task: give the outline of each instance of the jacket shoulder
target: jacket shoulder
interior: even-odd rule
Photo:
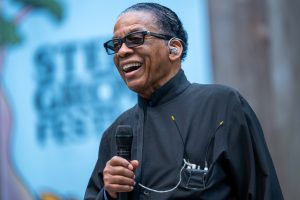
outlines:
[[[241,95],[237,90],[228,86],[223,85],[219,84],[203,84],[193,83],[190,88],[190,91],[188,91],[192,94],[196,94],[196,96],[200,96],[198,97],[202,99],[215,100],[219,100],[226,101],[224,100],[235,101],[240,101]]]

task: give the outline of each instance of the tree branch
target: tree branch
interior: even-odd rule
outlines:
[[[13,21],[15,25],[16,24],[17,25],[18,24],[30,13],[33,8],[33,6],[26,6],[24,7],[23,7],[21,11],[19,13],[14,19]]]
[[[5,47],[0,47],[0,79],[2,76],[2,74],[4,66],[4,61],[5,51]]]

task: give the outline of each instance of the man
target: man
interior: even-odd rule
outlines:
[[[224,86],[192,84],[188,82],[181,67],[181,62],[185,58],[187,50],[187,35],[180,20],[174,12],[163,6],[153,3],[141,3],[132,6],[122,12],[114,26],[114,38],[104,44],[108,54],[114,54],[114,62],[121,76],[129,88],[138,94],[138,104],[122,114],[104,133],[100,144],[99,157],[89,182],[85,195],[85,199],[116,199],[120,193],[127,193],[129,199],[213,199],[283,199],[281,191],[270,155],[267,148],[261,128],[254,113],[246,101],[238,92]],[[133,129],[132,160],[128,161],[116,155],[116,147],[115,136],[117,125],[130,125]]]

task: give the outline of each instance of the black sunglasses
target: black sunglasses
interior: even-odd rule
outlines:
[[[104,46],[108,55],[111,55],[117,53],[121,47],[124,42],[128,48],[131,48],[139,46],[143,44],[144,44],[145,36],[148,35],[156,37],[160,39],[167,40],[168,40],[174,37],[172,36],[161,34],[155,33],[147,31],[136,31],[138,32],[133,32],[126,35],[125,37],[121,38],[114,38],[104,43]]]

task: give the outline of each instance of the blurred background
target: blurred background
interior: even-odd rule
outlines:
[[[120,78],[113,64],[111,56],[106,55],[102,44],[112,36],[113,27],[119,13],[132,4],[145,1],[130,0],[124,1],[112,0],[108,1],[84,0],[0,0],[0,200],[78,200],[83,198],[87,183],[97,158],[99,143],[103,132],[119,114],[136,103],[136,95],[128,90]],[[216,0],[191,0],[185,3],[169,0],[152,1],[168,6],[179,15],[189,36],[189,51],[183,66],[189,81],[201,83],[221,83],[237,89],[247,99],[261,121],[267,143],[272,156],[285,199],[300,199],[300,193],[297,182],[300,178],[300,155],[300,109],[298,103],[300,99],[300,41],[299,37],[300,33],[300,1],[294,0],[285,1],[277,0],[229,0],[225,2]]]

